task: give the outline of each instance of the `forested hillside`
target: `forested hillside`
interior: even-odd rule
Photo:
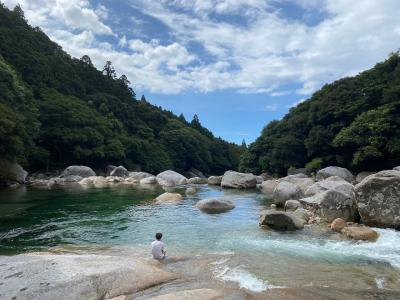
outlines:
[[[264,128],[261,135],[254,143],[250,145],[248,151],[242,156],[240,166],[241,170],[257,172],[266,171],[278,174],[283,174],[291,167],[306,167],[310,170],[329,165],[336,165],[348,167],[354,171],[379,170],[400,165],[400,56],[398,52],[391,54],[386,61],[379,63],[373,68],[354,77],[342,79],[325,86],[306,101],[291,109],[289,113],[280,121],[273,121]]]
[[[173,169],[183,172],[193,167],[207,173],[220,173],[228,169],[236,169],[243,148],[214,137],[212,133],[202,126],[197,117],[190,122],[158,107],[152,105],[143,98],[138,101],[134,92],[129,86],[128,78],[124,75],[118,76],[111,63],[106,61],[103,71],[96,70],[88,56],[84,56],[80,59],[73,58],[62,50],[60,46],[53,42],[38,28],[33,28],[28,25],[19,5],[12,12],[0,3],[0,158],[11,160],[16,160],[29,170],[50,169],[62,168],[71,164],[82,164],[97,168],[101,168],[108,164],[122,164],[131,169],[138,168],[150,172],[156,172],[167,169]]]

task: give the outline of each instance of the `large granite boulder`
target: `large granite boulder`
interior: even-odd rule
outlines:
[[[70,166],[65,169],[60,176],[61,177],[75,176],[79,176],[83,178],[92,176],[96,176],[96,174],[90,167],[84,166],[78,166],[72,165],[74,166]]]
[[[1,160],[0,163],[0,186],[2,185],[6,186],[14,184],[21,184],[25,183],[28,172],[23,169],[18,163]]]
[[[389,227],[400,228],[400,171],[392,170],[385,170],[369,176],[364,179],[361,183],[357,184],[355,188],[357,205],[359,213],[364,224],[372,226],[383,227]]]
[[[336,190],[328,190],[323,192],[307,198],[303,198],[299,200],[302,204],[311,206],[319,210],[320,216],[330,222],[337,218],[341,218],[347,221],[353,221],[356,211],[355,194],[349,195]]]
[[[129,178],[131,178],[135,180],[140,181],[142,179],[150,177],[155,177],[151,174],[146,172],[129,172]]]
[[[359,183],[364,179],[369,176],[375,173],[376,172],[372,172],[364,171],[363,172],[359,172],[356,176],[355,180],[355,184]]]
[[[255,188],[257,183],[256,176],[250,173],[242,173],[234,171],[226,171],[223,176],[222,178],[221,185],[222,187],[233,188],[242,189],[251,188]]]
[[[292,183],[287,181],[280,181],[275,188],[273,192],[273,200],[276,205],[280,206],[284,206],[285,202],[290,199],[295,200],[299,199],[302,195],[301,189],[295,184]]]
[[[298,186],[302,192],[304,194],[310,186],[311,186],[316,182],[311,178],[310,178],[305,175],[300,173],[301,174],[289,175],[278,180],[281,181],[286,181],[294,184]]]
[[[349,182],[352,182],[354,178],[353,174],[348,170],[345,168],[335,166],[331,166],[325,168],[318,171],[316,176],[317,180],[322,180],[332,176],[337,176]]]
[[[179,185],[186,184],[187,182],[187,178],[180,174],[176,172],[171,170],[167,170],[167,171],[162,172],[157,175],[156,178],[159,185],[167,187],[173,187]]]
[[[206,184],[208,183],[208,179],[206,178],[197,177],[193,177],[189,179],[188,178],[188,183],[191,184]]]
[[[330,226],[331,230],[338,232],[340,232],[347,226],[347,222],[341,218],[336,218],[331,224]]]
[[[115,168],[110,172],[110,176],[123,177],[123,178],[128,177],[129,177],[129,171],[123,166],[119,166]]]
[[[212,198],[208,199],[205,199],[198,202],[197,201],[196,207],[200,210],[207,213],[213,214],[222,213],[230,210],[234,208],[235,206],[231,201],[223,198]]]
[[[312,196],[323,192],[329,190],[335,190],[350,196],[354,194],[354,186],[340,177],[336,176],[331,176],[333,177],[328,177],[327,179],[317,182],[309,187],[305,192],[305,196]]]
[[[210,185],[221,185],[222,177],[223,176],[210,176],[209,178],[208,176],[207,183]]]
[[[134,293],[178,278],[179,277],[143,260],[131,257],[87,254],[75,255],[67,254],[57,255],[36,253],[11,256],[0,256],[0,276],[1,280],[0,291],[0,299],[85,299],[90,300],[107,299],[121,295]]]
[[[296,230],[304,228],[304,222],[294,215],[294,214],[287,212],[275,210],[268,210],[261,213],[260,220],[260,225],[265,225],[272,229],[279,230],[290,230],[288,231]]]
[[[160,195],[155,199],[157,204],[176,204],[181,202],[182,200],[182,195],[178,193],[174,193],[166,192]]]
[[[398,171],[400,171],[400,166],[397,166],[393,168],[393,170]]]
[[[266,180],[261,183],[261,189],[262,193],[267,194],[268,194],[272,195],[275,189],[279,182],[278,180],[270,179],[271,180]]]
[[[223,299],[223,294],[220,292],[213,289],[205,288],[200,288],[202,289],[185,290],[161,295],[150,298],[149,300],[206,300]]]

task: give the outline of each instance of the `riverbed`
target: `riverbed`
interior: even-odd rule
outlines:
[[[34,251],[105,251],[135,254],[139,256],[149,256],[148,249],[155,233],[159,231],[163,233],[169,256],[185,256],[187,260],[166,267],[185,275],[187,285],[221,285],[232,290],[242,291],[255,297],[259,295],[276,294],[285,289],[314,290],[340,291],[346,295],[363,296],[365,291],[386,292],[394,299],[400,295],[400,232],[389,229],[377,229],[380,238],[374,243],[344,240],[341,236],[328,230],[326,225],[308,226],[303,230],[292,232],[275,232],[258,227],[259,212],[271,205],[271,200],[256,190],[241,191],[203,185],[197,186],[198,192],[192,196],[185,196],[182,202],[176,205],[156,205],[153,199],[163,191],[159,186],[115,186],[101,189],[87,188],[76,185],[67,188],[50,190],[29,189],[25,187],[0,192],[0,254],[9,255]],[[217,196],[229,196],[236,208],[223,214],[210,215],[201,212],[194,206],[198,200]],[[185,187],[175,189],[184,195]]]

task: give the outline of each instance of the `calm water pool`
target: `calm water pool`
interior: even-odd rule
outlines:
[[[12,254],[46,249],[56,246],[70,245],[129,246],[146,249],[157,231],[163,232],[169,253],[195,257],[218,255],[219,259],[207,264],[215,279],[235,282],[241,287],[255,291],[262,291],[270,287],[284,286],[299,287],[308,285],[335,286],[364,289],[375,288],[400,289],[400,231],[378,229],[380,236],[376,243],[356,242],[339,240],[338,236],[314,227],[308,227],[301,231],[290,233],[269,232],[258,227],[259,212],[270,204],[269,200],[256,191],[221,190],[217,187],[200,186],[196,195],[184,198],[180,205],[155,205],[153,199],[164,191],[159,188],[146,188],[118,186],[112,188],[96,189],[88,189],[77,187],[55,190],[37,190],[22,188],[17,190],[0,192],[0,254]],[[223,214],[213,215],[204,214],[196,209],[195,204],[200,199],[223,195],[231,197],[237,207],[231,211]],[[184,194],[184,188],[177,190]]]

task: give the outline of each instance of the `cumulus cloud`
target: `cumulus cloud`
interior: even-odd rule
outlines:
[[[146,39],[135,34],[135,38],[130,37],[128,31],[119,35],[116,29],[104,23],[110,18],[111,10],[102,4],[94,8],[88,0],[19,0],[30,23],[35,26],[40,26],[67,51],[78,57],[88,53],[97,67],[102,67],[105,61],[111,60],[119,73],[127,75],[136,87],[160,93],[178,93],[188,89],[206,92],[224,89],[234,89],[242,93],[266,93],[276,97],[294,93],[307,96],[324,84],[344,76],[352,76],[386,58],[389,53],[398,49],[400,38],[400,20],[398,16],[400,2],[396,0],[363,0],[361,6],[359,1],[335,0],[276,0],[272,1],[250,0],[189,0],[159,1],[129,0],[130,5],[136,10],[164,24],[169,30],[164,34],[169,38],[163,41]],[[309,14],[318,16],[319,21],[310,25],[300,17],[288,18],[282,13],[281,4],[294,3]],[[101,41],[99,35],[110,35],[115,39],[114,43]],[[5,5],[13,7],[17,0],[6,0]],[[201,45],[202,52],[197,52],[193,44]],[[143,25],[139,23],[132,27],[132,32]],[[287,89],[291,85],[299,87],[294,90]],[[124,22],[131,22],[129,15]]]

